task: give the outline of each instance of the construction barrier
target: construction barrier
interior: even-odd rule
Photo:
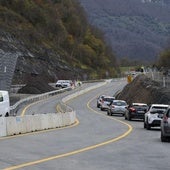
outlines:
[[[49,129],[63,127],[71,125],[75,123],[76,121],[76,114],[74,110],[68,106],[67,107],[66,112],[62,113],[63,112],[55,113],[38,114],[21,116],[5,117],[0,117],[0,137],[7,136],[22,134],[27,133]],[[81,90],[62,99],[63,104],[64,103],[71,99],[75,97],[83,94],[91,90],[99,87],[105,84],[106,82],[102,83],[97,84],[99,85],[92,86],[83,90]],[[38,100],[42,100],[42,97],[49,97],[49,95],[56,95],[52,93],[48,93],[45,95],[36,96],[36,98],[30,98],[19,101],[17,105],[13,107],[14,111],[20,104],[20,102],[23,103],[28,100],[30,102],[25,102],[29,104],[32,99],[34,102]]]
[[[12,117],[0,117],[0,136],[8,136],[22,134],[27,133],[44,130],[62,127],[68,126],[74,124],[76,120],[76,115],[74,111],[66,113],[55,113],[41,114],[29,115]]]
[[[129,75],[127,77],[127,82],[130,83],[132,82],[132,77],[133,76]]]
[[[6,136],[6,118],[4,117],[0,117],[0,136]]]

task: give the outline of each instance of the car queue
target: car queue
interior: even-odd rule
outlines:
[[[100,95],[97,99],[97,108],[100,108],[101,111],[106,111],[108,116],[119,115],[121,115],[126,120],[131,121],[132,119],[137,120],[142,120],[144,124],[144,129],[149,130],[156,127],[160,127],[161,134],[160,137],[162,142],[170,141],[170,105],[164,104],[152,104],[148,105],[145,103],[139,103],[135,102],[130,104],[127,104],[127,102],[123,100],[117,100],[116,97],[105,95]]]

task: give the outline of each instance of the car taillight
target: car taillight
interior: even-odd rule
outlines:
[[[137,110],[135,108],[131,107],[130,110],[131,112],[135,112]]]
[[[168,118],[165,114],[163,117],[163,121],[164,123],[168,123]]]
[[[113,105],[110,107],[115,108],[115,106]]]

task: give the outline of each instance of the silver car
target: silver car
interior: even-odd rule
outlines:
[[[161,121],[161,141],[163,142],[167,141],[168,137],[170,140],[170,106],[165,113],[164,112],[163,119]]]
[[[127,105],[126,101],[122,100],[113,100],[109,107],[109,109],[107,111],[107,115],[111,115],[110,116],[114,114],[122,114],[123,117],[127,111]]]
[[[110,103],[114,100],[115,100],[115,97],[108,96],[104,96],[102,100],[101,99],[101,104],[100,108],[103,112],[103,110],[107,110],[109,107]]]
[[[100,95],[97,99],[97,108],[100,108],[101,106],[102,101],[105,96],[106,95]]]

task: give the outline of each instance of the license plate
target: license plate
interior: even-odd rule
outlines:
[[[138,111],[138,113],[144,113],[144,111]]]

